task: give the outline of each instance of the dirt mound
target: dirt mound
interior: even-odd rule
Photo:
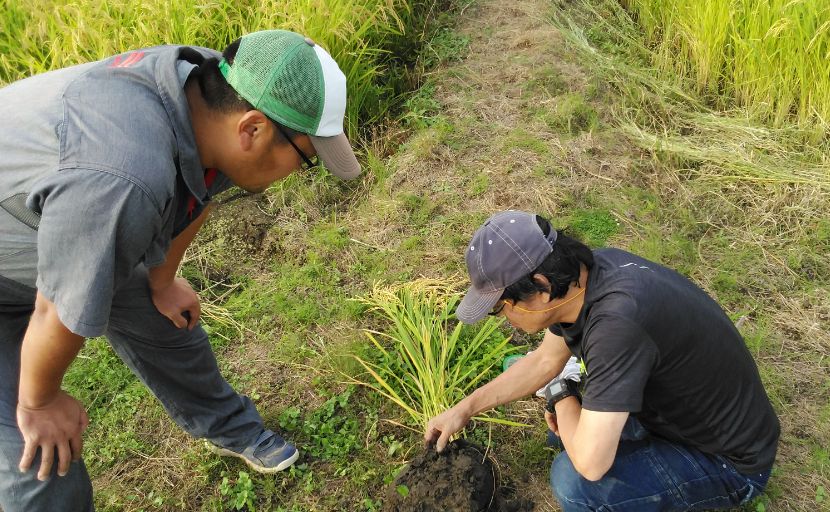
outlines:
[[[516,512],[533,510],[533,503],[526,500],[509,500],[499,488],[497,471],[481,447],[462,440],[452,441],[441,454],[430,448],[418,455],[398,476],[387,494],[384,510],[388,512],[444,512],[448,511],[473,512]]]

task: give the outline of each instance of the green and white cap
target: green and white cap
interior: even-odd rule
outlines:
[[[309,136],[319,158],[333,174],[345,179],[351,179],[359,176],[360,168],[351,146],[343,131],[343,124],[346,106],[346,77],[331,56],[312,40],[299,34],[283,30],[265,30],[242,36],[233,64],[221,59],[219,69],[231,87],[255,108],[261,111],[277,123]]]

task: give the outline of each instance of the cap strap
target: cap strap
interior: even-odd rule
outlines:
[[[218,64],[218,67],[221,73],[226,80],[227,82],[230,72],[230,66],[228,62],[227,62],[225,58],[222,58]]]
[[[551,226],[550,231],[550,232],[546,237],[546,238],[550,243],[552,247],[558,239],[558,233],[556,229]]]

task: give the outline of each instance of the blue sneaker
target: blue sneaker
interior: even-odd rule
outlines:
[[[240,458],[256,471],[261,473],[272,474],[283,470],[291,466],[299,458],[299,453],[296,447],[286,441],[280,436],[274,432],[266,429],[261,433],[253,444],[240,452],[225,448],[206,442],[208,446],[213,452],[223,456],[231,456]]]

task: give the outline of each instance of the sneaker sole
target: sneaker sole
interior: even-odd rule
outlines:
[[[299,452],[295,447],[295,451],[292,456],[285,460],[275,467],[267,467],[256,464],[240,454],[224,448],[216,446],[206,441],[205,444],[209,450],[221,456],[226,456],[238,458],[244,461],[249,466],[257,472],[265,474],[273,474],[284,470],[290,467],[299,457]]]

